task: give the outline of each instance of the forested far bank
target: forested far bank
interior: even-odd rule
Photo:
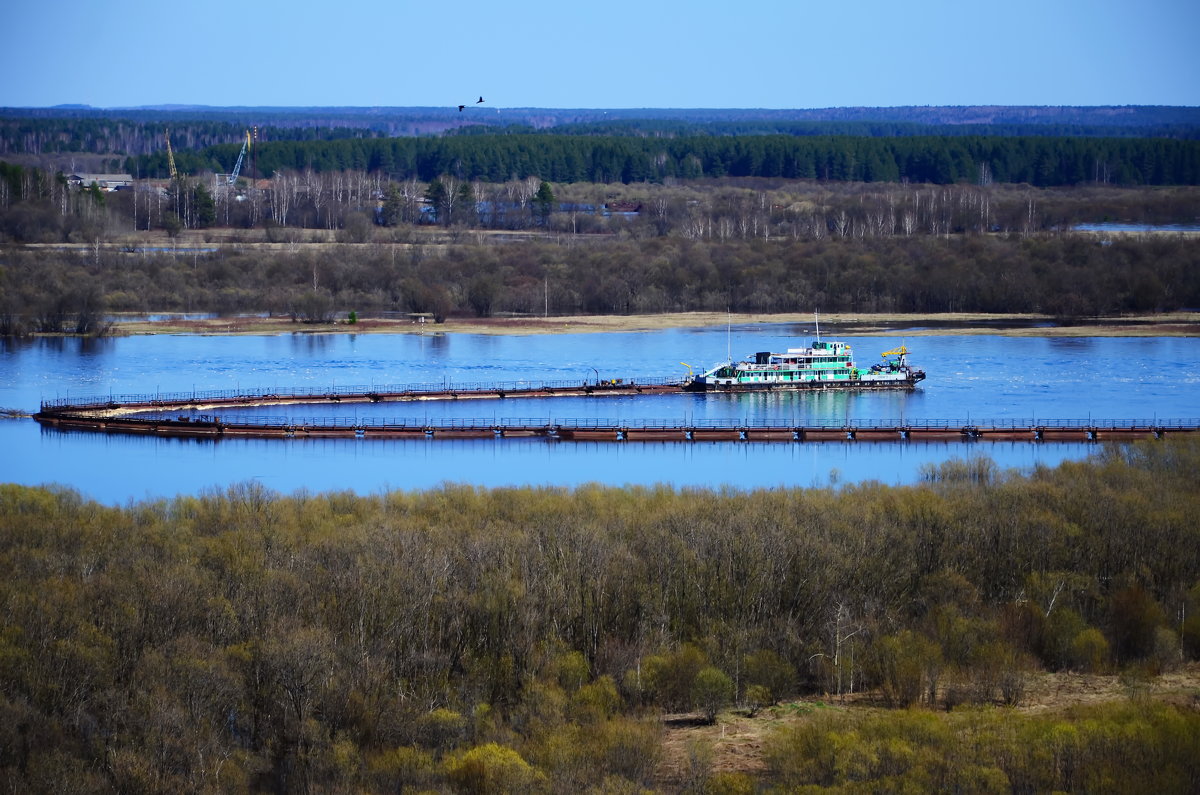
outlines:
[[[836,181],[953,184],[1023,183],[1041,187],[1078,185],[1093,182],[1121,185],[1200,185],[1200,141],[1157,138],[1100,138],[929,136],[894,137],[754,135],[750,136],[639,136],[480,134],[429,138],[361,138],[333,140],[264,142],[256,147],[257,173],[267,178],[282,170],[323,172],[357,170],[428,182],[446,173],[468,181],[498,182],[532,177],[556,183],[631,183],[683,179],[750,177]],[[240,148],[236,143],[176,153],[179,168],[191,174],[231,172]],[[170,173],[165,149],[125,161],[127,173],[164,178]]]
[[[1181,237],[1102,241],[1074,236],[1023,238],[985,237],[733,241],[705,243],[676,238],[623,239],[584,244],[533,241],[491,245],[388,244],[296,247],[295,251],[223,248],[206,253],[125,253],[111,249],[12,251],[0,261],[0,333],[94,332],[107,312],[181,311],[218,313],[263,312],[316,322],[368,312],[425,313],[439,319],[451,316],[625,314],[703,311],[761,313],[853,312],[920,313],[962,312],[1047,314],[1069,322],[1086,316],[1160,312],[1200,306],[1200,247]]]
[[[249,483],[219,493],[104,507],[67,490],[0,485],[0,606],[0,783],[13,790],[478,790],[492,785],[527,791],[624,791],[660,785],[664,713],[687,712],[711,721],[735,708],[750,716],[801,696],[835,703],[864,692],[877,710],[866,716],[820,713],[786,725],[766,743],[766,766],[746,771],[741,787],[823,785],[975,789],[1188,788],[1197,781],[1197,718],[1193,707],[1156,706],[1139,697],[1159,675],[1200,657],[1200,440],[1184,438],[1102,448],[1092,459],[1019,476],[978,458],[929,468],[920,486],[726,492],[656,488],[444,488],[363,496],[346,493],[277,495]],[[1135,699],[1124,707],[1020,717],[973,706],[1028,703],[1030,678],[1041,671],[1122,672]]]
[[[337,171],[279,170],[269,179],[249,179],[250,162],[232,186],[227,175],[204,174],[170,180],[133,179],[114,190],[70,180],[66,174],[0,162],[0,243],[100,242],[118,240],[132,232],[156,230],[174,237],[182,229],[227,228],[268,232],[274,241],[309,239],[287,229],[325,231],[324,241],[353,242],[401,238],[414,227],[442,227],[459,234],[471,230],[522,230],[569,235],[677,236],[698,240],[946,235],[969,234],[1029,234],[1067,229],[1076,224],[1108,222],[1195,225],[1200,217],[1200,191],[1193,187],[1123,188],[1104,183],[1103,174],[1085,185],[1067,188],[1040,188],[999,183],[939,185],[905,182],[845,182],[752,177],[670,180],[665,183],[552,183],[538,177],[510,178],[494,182],[440,173],[426,181],[359,169]]]
[[[1122,137],[1196,139],[1198,110],[1187,107],[934,107],[786,109],[600,109],[474,108],[465,114],[452,106],[416,108],[209,107],[114,109],[87,108],[0,108],[0,155],[71,156],[84,153],[126,157],[163,151],[168,130],[177,149],[194,149],[221,143],[241,143],[245,130],[253,128],[261,141],[448,134],[508,133],[552,135],[631,135],[651,137],[757,135],[888,137],[909,136],[1050,137]]]
[[[499,183],[469,182],[445,174],[428,183],[392,180],[366,172],[281,172],[246,191],[185,179],[106,192],[95,186],[72,186],[63,175],[0,164],[0,243],[48,245],[8,247],[0,261],[0,333],[57,332],[94,333],[105,311],[265,312],[318,322],[353,312],[414,312],[435,315],[622,314],[694,311],[779,312],[1038,313],[1066,319],[1131,312],[1146,313],[1200,306],[1198,251],[1193,239],[1182,235],[1103,238],[1068,233],[1075,224],[1106,221],[1192,225],[1200,214],[1200,191],[1191,187],[1126,189],[1097,185],[1066,190],[1008,186],[829,183],[791,180],[727,179],[632,185],[581,183],[555,185],[533,178]],[[61,242],[82,248],[55,250]]]

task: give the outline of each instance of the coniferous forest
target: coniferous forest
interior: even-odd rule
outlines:
[[[555,183],[592,182],[642,182],[678,178],[752,177],[867,182],[910,182],[940,184],[986,179],[1044,187],[1070,185],[1096,180],[1098,171],[1108,183],[1120,185],[1200,185],[1200,142],[1158,139],[956,136],[887,137],[829,136],[803,137],[782,135],[649,137],[644,136],[479,134],[432,138],[359,138],[319,141],[282,141],[261,144],[257,163],[265,177],[282,170],[326,172],[360,170],[428,181],[446,173],[465,180],[499,181],[532,177]],[[237,158],[238,143],[203,148],[177,160],[186,170],[226,171]],[[167,176],[165,152],[124,163],[128,173]]]
[[[1022,475],[1000,472],[984,458],[928,468],[922,485],[718,493],[652,488],[496,489],[449,486],[422,493],[277,495],[250,484],[200,496],[104,507],[66,490],[0,485],[0,604],[0,786],[9,791],[641,791],[645,788],[740,792],[822,786],[840,790],[1185,792],[1200,784],[1200,715],[1186,690],[1175,701],[1149,697],[1149,683],[1200,657],[1199,442],[1170,439],[1102,450],[1090,460]],[[683,769],[663,772],[670,731],[661,718],[675,712],[698,722],[755,718],[763,727],[760,764],[744,771],[713,770],[698,746]],[[1068,670],[1090,674],[1122,673],[1126,694],[1085,707],[1036,708],[1035,677]]]

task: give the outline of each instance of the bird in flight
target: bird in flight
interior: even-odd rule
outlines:
[[[461,104],[457,106],[459,112],[462,112],[465,108],[467,106]]]
[[[480,96],[476,103],[477,104],[483,103],[485,101],[483,97],[481,96]]]

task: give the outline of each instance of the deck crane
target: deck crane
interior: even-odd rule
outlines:
[[[889,356],[897,356],[898,360],[893,365],[898,366],[902,368],[907,367],[907,356],[908,352],[907,346],[903,344],[897,348],[883,352],[881,357],[887,361]]]
[[[233,170],[229,175],[227,181],[227,185],[234,185],[237,179],[246,154],[250,146],[251,142],[250,132],[248,129],[245,134],[245,139]]]

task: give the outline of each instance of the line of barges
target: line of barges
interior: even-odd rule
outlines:
[[[1151,419],[1129,420],[886,420],[796,424],[777,421],[692,421],[580,419],[402,419],[241,417],[232,420],[210,415],[115,416],[61,410],[34,416],[44,426],[67,431],[86,431],[197,438],[270,438],[427,439],[431,440],[540,438],[554,441],[675,442],[836,442],[1010,441],[1055,442],[1117,441],[1157,438],[1200,431],[1200,418],[1180,420]]]

